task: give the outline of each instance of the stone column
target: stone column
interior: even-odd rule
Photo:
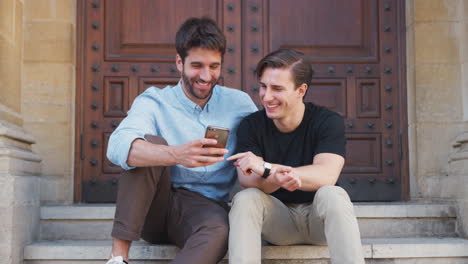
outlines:
[[[407,4],[408,86],[408,106],[411,159],[410,157],[411,199],[418,199],[452,200],[457,199],[455,191],[458,187],[458,177],[449,173],[447,164],[454,139],[464,131],[465,123],[463,116],[463,80],[461,55],[464,48],[463,44],[464,32],[461,26],[463,20],[464,0],[408,0]]]
[[[22,98],[21,104],[24,128],[31,133],[37,142],[33,147],[33,151],[39,154],[42,160],[41,189],[41,203],[73,203],[73,156],[74,132],[75,78],[76,8],[77,4],[76,0],[25,0],[24,15],[24,44]]]
[[[458,216],[460,233],[468,237],[468,111],[468,0],[406,0],[407,21],[408,105],[410,144],[410,157],[411,199],[458,201],[459,212]]]
[[[22,263],[24,245],[31,242],[37,238],[39,222],[39,184],[37,175],[40,171],[40,158],[31,151],[31,146],[34,142],[33,138],[23,128],[23,119],[21,115],[21,86],[23,58],[23,0],[0,0],[0,7],[0,253],[1,263],[12,264]]]
[[[468,239],[468,1],[464,0],[460,6],[460,24],[459,26],[462,33],[461,38],[460,52],[462,79],[462,94],[461,94],[463,110],[463,121],[464,125],[463,132],[458,136],[454,142],[452,152],[449,159],[449,174],[458,176],[458,189],[457,193],[459,213],[458,215],[459,225],[459,233]]]
[[[459,211],[458,216],[458,232],[465,237],[468,237],[468,132],[465,132],[457,137],[453,145],[453,151],[450,156],[449,163],[449,170],[450,174],[458,178],[458,187],[456,191],[455,189],[458,199],[458,207]]]

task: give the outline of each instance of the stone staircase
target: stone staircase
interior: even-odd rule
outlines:
[[[365,255],[366,263],[401,264],[412,263],[416,264],[435,263],[443,263],[454,264],[468,263],[468,240],[457,237],[456,205],[451,203],[435,203],[410,202],[406,203],[355,203],[355,211],[359,222]],[[73,263],[88,264],[103,264],[109,255],[111,246],[110,232],[115,209],[114,205],[58,205],[58,206],[41,206],[40,241],[27,246],[24,251],[25,264],[69,264]],[[330,261],[327,246],[265,246],[263,250],[263,263],[274,264],[286,263],[291,264],[319,263],[324,264]],[[167,263],[174,257],[178,250],[174,245],[153,245],[140,241],[133,244],[130,254],[132,264]],[[227,263],[226,259],[221,263]]]

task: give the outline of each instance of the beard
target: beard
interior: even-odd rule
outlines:
[[[208,98],[212,95],[213,89],[216,84],[218,81],[218,79],[213,79],[210,83],[209,81],[210,88],[208,93],[207,94],[203,94],[197,93],[194,86],[195,82],[199,81],[201,79],[197,78],[192,78],[190,79],[187,75],[186,76],[184,71],[182,71],[182,79],[186,92],[187,92],[192,96],[198,99],[203,100]]]

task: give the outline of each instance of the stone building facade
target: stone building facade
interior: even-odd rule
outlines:
[[[21,263],[23,246],[37,238],[40,204],[73,203],[75,122],[76,56],[76,26],[77,0],[0,0],[0,187],[0,255],[13,263]],[[457,202],[461,229],[459,233],[468,234],[468,0],[406,0],[406,66],[410,180],[410,200],[448,200]]]

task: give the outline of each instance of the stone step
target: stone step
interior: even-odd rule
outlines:
[[[421,203],[409,202],[407,203],[356,203],[354,207],[360,227],[362,238],[434,237],[456,237],[456,208],[454,204],[448,203]],[[75,205],[41,206],[40,240],[104,240],[109,239],[115,210],[114,204],[100,205]]]
[[[468,240],[460,238],[387,238],[385,239],[363,239],[363,248],[367,264],[382,263],[388,264],[393,263],[403,264],[415,263],[419,264],[432,263],[457,264],[468,263]],[[78,263],[83,264],[103,264],[108,256],[112,244],[110,240],[98,241],[80,241],[46,241],[34,243],[25,247],[24,254],[25,264],[43,264],[47,263],[62,264]],[[264,246],[263,251],[263,263],[274,264],[285,263],[283,264],[328,263],[329,259],[328,247],[324,246],[298,245],[296,246]],[[174,246],[168,245],[152,245],[142,241],[138,241],[133,244],[130,251],[131,264],[153,263],[168,263],[179,250]],[[227,263],[226,259],[221,263]]]

